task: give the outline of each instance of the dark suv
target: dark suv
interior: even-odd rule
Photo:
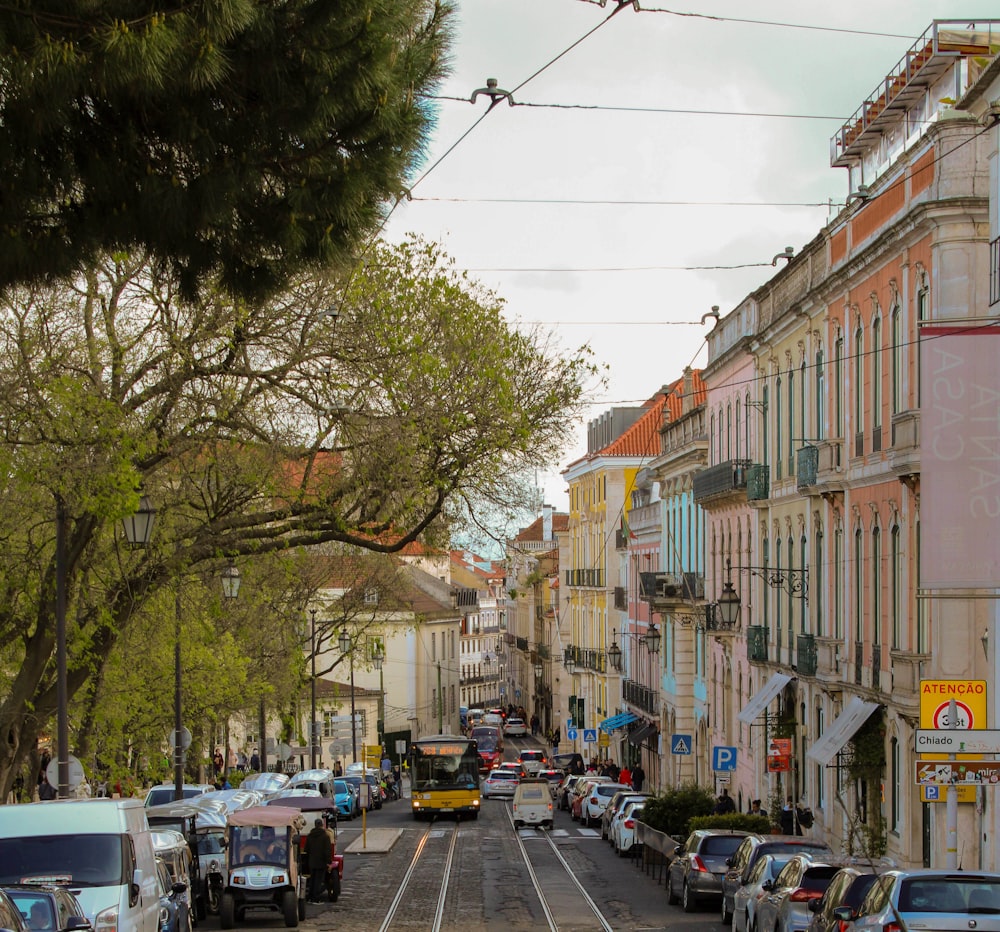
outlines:
[[[758,859],[766,854],[778,854],[791,856],[802,853],[828,858],[833,856],[833,851],[825,843],[793,835],[764,835],[753,833],[746,836],[732,855],[726,862],[725,874],[722,878],[722,895],[720,911],[720,918],[723,924],[731,924],[735,892],[745,883],[751,868]]]

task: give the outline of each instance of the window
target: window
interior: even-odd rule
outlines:
[[[899,740],[894,736],[890,742],[890,772],[891,794],[891,806],[889,824],[890,830],[897,834],[899,833],[900,815],[900,806],[902,791],[901,766]]]
[[[903,582],[902,578],[903,564],[900,529],[897,523],[892,527],[891,534],[890,554],[891,618],[891,643],[894,648],[902,648],[902,621],[904,608],[903,601]]]
[[[902,312],[898,302],[893,305],[890,316],[891,368],[891,413],[896,414],[904,410],[904,354],[902,328]]]
[[[843,406],[845,386],[844,381],[844,342],[843,335],[839,333],[835,342],[834,361],[834,426],[836,438],[844,438],[844,413]]]
[[[872,423],[875,428],[880,428],[882,423],[882,356],[881,333],[881,320],[876,317],[872,324],[872,376],[871,401]]]
[[[825,616],[825,587],[824,573],[825,565],[823,552],[824,544],[824,537],[822,529],[818,528],[815,533],[814,556],[813,568],[811,574],[809,598],[813,606],[814,616],[817,620],[817,635],[825,635],[829,632],[824,629],[823,620]]]
[[[821,764],[817,764],[815,770],[815,805],[816,809],[822,809],[825,804],[825,767]],[[820,707],[816,709],[816,741],[822,737],[825,725],[824,716],[824,710]]]
[[[918,339],[919,341],[920,331],[919,323],[928,320],[929,302],[929,293],[926,274],[920,274],[918,281],[918,289],[916,297],[916,317],[918,324]],[[917,400],[918,408],[921,403],[920,390],[920,381],[919,365],[920,355],[919,344],[915,356],[917,367],[917,377],[916,381],[917,389]]]
[[[824,410],[825,396],[825,364],[823,351],[819,350],[816,354],[815,361],[816,368],[814,410],[815,422],[815,439],[820,440],[825,439],[825,414]]]
[[[431,647],[432,661],[437,660],[436,634],[435,632],[432,632],[431,641]]]
[[[770,446],[769,437],[768,406],[769,394],[768,387],[765,385],[762,391],[762,427],[759,450],[760,463],[767,464],[769,461]],[[748,407],[748,418],[749,416],[749,405]]]
[[[844,538],[843,529],[838,527],[834,530],[833,579],[832,591],[833,601],[833,636],[838,639],[844,639],[844,601],[843,597],[844,589]]]
[[[775,383],[775,443],[777,454],[775,465],[775,479],[780,479],[782,475],[782,450],[783,434],[782,389],[782,381],[780,376],[777,376]]]
[[[876,525],[872,531],[871,556],[871,564],[872,572],[871,576],[872,588],[871,598],[872,638],[873,645],[881,643],[882,616],[882,598],[881,541],[880,528]]]
[[[741,445],[742,416],[741,415],[741,399],[737,397],[735,403],[735,458],[740,459],[742,450],[747,449],[746,445]]]
[[[364,599],[364,604],[370,606],[379,604],[379,590],[376,588],[370,588],[365,590]]]
[[[853,388],[855,400],[854,411],[854,421],[853,428],[855,436],[855,443],[854,456],[860,456],[863,452],[863,445],[865,394],[863,390],[863,374],[864,352],[863,331],[859,324],[855,334],[854,359],[854,371],[855,383]]]
[[[863,578],[862,574],[863,568],[863,539],[862,532],[860,528],[855,531],[854,548],[854,603],[855,625],[855,644],[863,643]]]
[[[788,435],[787,439],[788,467],[788,475],[792,477],[795,473],[795,456],[794,451],[795,435],[795,401],[794,378],[795,374],[793,370],[789,370],[788,375]]]

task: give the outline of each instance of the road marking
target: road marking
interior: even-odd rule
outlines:
[[[599,832],[597,829],[587,828],[579,828],[578,831],[579,836],[586,837],[599,837]]]

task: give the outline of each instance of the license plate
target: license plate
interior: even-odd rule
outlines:
[[[443,812],[450,812],[454,811],[452,807],[440,807],[438,811]]]

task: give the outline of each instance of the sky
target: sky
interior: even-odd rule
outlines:
[[[640,10],[598,0],[458,0],[451,75],[437,91],[437,124],[427,157],[410,189],[412,198],[399,201],[382,235],[395,242],[413,233],[440,244],[456,263],[506,301],[507,317],[517,326],[543,325],[568,352],[586,343],[607,375],[577,429],[578,441],[537,478],[545,502],[566,510],[565,466],[586,453],[585,422],[612,407],[643,404],[657,389],[707,361],[703,315],[717,304],[723,316],[780,269],[771,264],[789,245],[797,251],[815,237],[848,195],[846,169],[830,167],[830,140],[935,19],[971,21],[1000,15],[996,0],[839,0],[837,4],[758,2],[751,0],[640,0]],[[469,99],[492,78],[510,95],[490,110],[488,96]]]

